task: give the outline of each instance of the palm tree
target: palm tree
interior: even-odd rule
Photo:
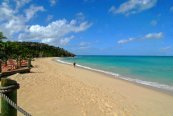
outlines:
[[[2,34],[4,33],[0,32],[0,41],[3,41],[1,40],[6,39],[6,37]]]
[[[5,56],[4,51],[5,45],[4,47],[4,42],[1,40],[6,39],[8,39],[2,34],[4,33],[0,32],[0,59],[3,59]]]
[[[3,39],[7,39],[6,38],[3,34],[4,33],[0,32],[0,54],[1,54],[4,47],[4,45],[2,41]]]

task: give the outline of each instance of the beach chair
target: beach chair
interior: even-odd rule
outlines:
[[[11,70],[10,69],[7,64],[2,64],[1,68],[3,73],[4,72]]]
[[[10,70],[11,69],[7,66],[5,66],[2,68],[2,72],[6,72]]]
[[[12,70],[13,70],[17,68],[17,66],[14,61],[13,59],[9,59],[7,63],[7,64],[11,71]]]
[[[26,60],[22,60],[21,63],[22,68],[23,67],[27,66],[27,64],[28,64]]]

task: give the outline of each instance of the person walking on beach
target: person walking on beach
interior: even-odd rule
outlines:
[[[75,61],[73,64],[73,65],[75,69],[76,64]]]

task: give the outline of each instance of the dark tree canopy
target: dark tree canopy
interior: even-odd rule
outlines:
[[[9,41],[5,42],[1,42],[0,49],[0,55],[1,53],[0,57],[14,58],[20,57],[19,56],[23,58],[30,57],[71,57],[75,56],[75,55],[67,51],[62,48],[56,47],[41,43],[31,42],[12,42]]]
[[[3,42],[2,40],[7,38],[2,34],[4,33],[0,32],[0,59],[15,58],[22,57],[20,58],[35,57],[71,57],[75,56],[75,55],[67,51],[62,48],[51,46],[47,44],[34,42],[10,42],[12,41]]]

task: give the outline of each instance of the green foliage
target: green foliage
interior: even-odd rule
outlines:
[[[0,41],[3,41],[1,40],[6,39],[6,37],[2,34],[4,33],[0,32]]]
[[[8,58],[14,58],[16,59],[20,57],[20,58],[24,59],[28,57],[33,57],[31,58],[38,57],[67,57],[71,57],[75,56],[75,55],[67,51],[62,48],[51,46],[47,45],[47,44],[32,42],[9,42],[11,41],[3,42],[2,40],[7,38],[2,34],[4,33],[0,32],[0,59],[2,59],[6,60]]]
[[[1,40],[0,45],[0,59],[12,58],[16,58],[21,57],[23,59],[27,58],[28,57],[33,57],[31,58],[38,57],[62,57],[60,56],[67,57],[71,57],[75,56],[75,55],[67,51],[62,48],[51,46],[47,45],[47,44],[32,42],[9,42],[11,41],[3,42]]]

